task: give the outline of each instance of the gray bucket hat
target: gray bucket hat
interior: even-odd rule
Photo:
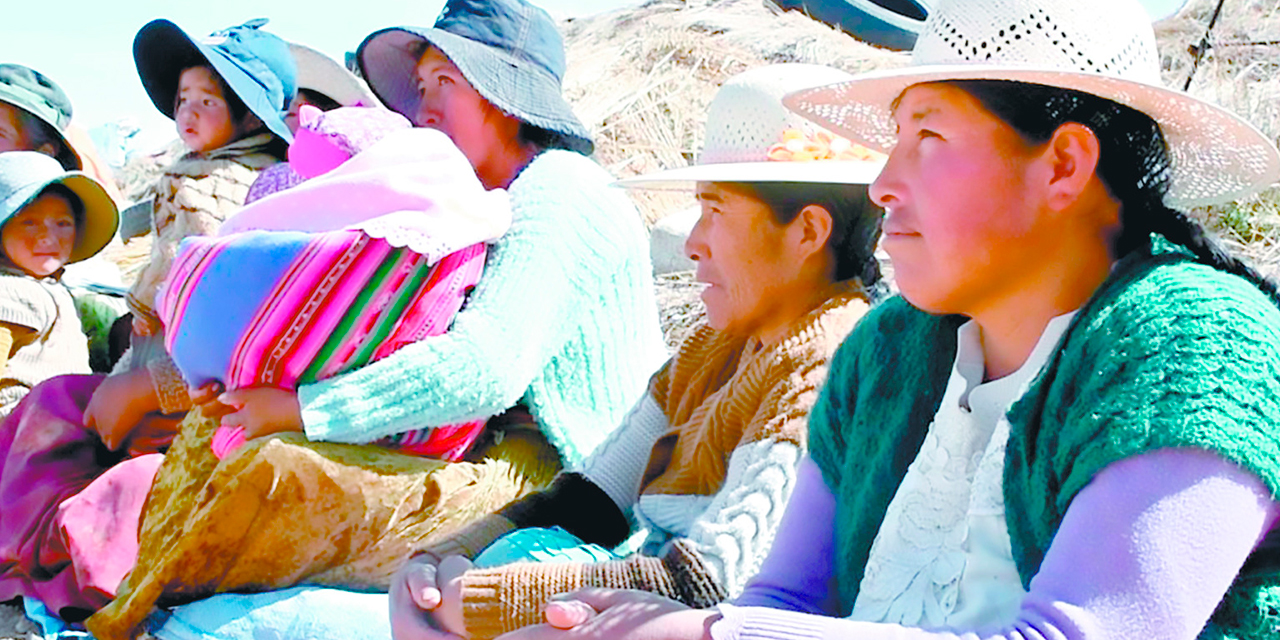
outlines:
[[[49,129],[61,142],[63,149],[57,158],[64,168],[70,170],[82,168],[82,161],[65,135],[65,131],[71,120],[72,110],[70,100],[62,89],[48,77],[33,69],[17,64],[5,63],[0,65],[0,101],[21,109],[48,125]]]
[[[415,72],[422,42],[431,43],[452,61],[480,95],[506,113],[533,126],[564,136],[573,149],[589,155],[594,150],[589,133],[563,98],[561,85],[566,67],[563,40],[549,14],[524,0],[448,0],[433,27],[393,27],[372,33],[361,44],[356,53],[361,72],[376,95],[392,109],[411,118],[418,107]]]
[[[103,249],[115,234],[119,220],[117,207],[106,191],[96,180],[81,172],[64,170],[58,161],[44,154],[30,151],[0,152],[0,229],[11,218],[34,200],[48,187],[59,183],[74,193],[83,205],[84,215],[69,262],[74,263],[91,257]]]

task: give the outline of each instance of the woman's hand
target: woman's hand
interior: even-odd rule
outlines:
[[[147,413],[159,410],[160,406],[149,372],[144,368],[107,377],[95,390],[84,412],[83,421],[85,427],[96,431],[105,445],[112,450],[118,449]]]
[[[246,440],[284,432],[303,432],[303,426],[300,407],[296,392],[270,387],[252,387],[224,393],[217,397],[217,401],[232,410],[221,417],[221,425],[232,427],[244,427]]]
[[[598,640],[700,640],[705,637],[710,623],[718,614],[713,610],[696,610],[664,597],[644,591],[591,588],[569,593],[548,604],[544,613],[547,624],[531,626],[500,636],[498,640],[557,640],[566,638]]]
[[[390,617],[394,640],[455,640],[466,637],[461,604],[461,576],[472,566],[469,561],[459,556],[452,556],[437,564],[434,558],[424,554],[410,560],[393,577],[389,595]]]

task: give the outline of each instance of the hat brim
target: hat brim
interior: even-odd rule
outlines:
[[[580,140],[590,146],[590,135],[563,97],[559,83],[555,78],[524,60],[508,55],[493,48],[446,31],[432,28],[394,27],[375,32],[366,38],[357,51],[357,57],[363,74],[375,94],[390,108],[412,119],[418,107],[416,84],[417,48],[424,41],[435,46],[458,67],[465,78],[479,94],[504,112],[533,126]]]
[[[372,106],[377,103],[377,99],[364,82],[334,60],[310,47],[294,43],[288,43],[289,48],[298,69],[297,82],[298,89],[306,89],[320,93],[332,99],[344,107],[357,106]]]
[[[119,221],[118,210],[115,203],[99,183],[87,175],[77,171],[72,171],[46,181],[34,183],[17,190],[0,205],[7,214],[0,226],[7,223],[12,216],[35,200],[49,186],[60,184],[65,186],[79,198],[84,208],[83,223],[78,233],[68,264],[85,260],[99,253],[114,237]]]
[[[696,165],[627,178],[614,183],[618,187],[660,190],[693,190],[698,182],[733,182],[744,183],[777,182],[842,184],[871,184],[879,174],[884,165],[883,161],[816,160],[803,162],[785,162],[777,161]]]
[[[1256,192],[1280,180],[1280,153],[1265,135],[1239,116],[1219,106],[1164,87],[1091,73],[1011,66],[953,65],[923,65],[865,73],[852,80],[791,93],[782,100],[788,108],[819,124],[879,151],[890,152],[896,141],[896,128],[890,106],[911,85],[952,80],[1006,80],[1072,89],[1106,98],[1145,113],[1159,123],[1168,144],[1172,163],[1171,185],[1165,203],[1176,208],[1228,202]]]
[[[193,39],[174,23],[166,20],[155,20],[142,27],[134,39],[133,53],[139,76],[151,100],[158,110],[170,119],[174,118],[175,99],[182,70],[194,65],[209,64],[236,95],[272,132],[286,141],[292,141],[292,134],[284,121],[284,111],[289,105],[274,106],[261,86],[253,77],[215,49]]]
[[[20,96],[8,91],[0,85],[0,101],[31,115],[47,125],[49,129],[61,143],[65,151],[65,158],[61,154],[57,159],[65,170],[79,170],[83,168],[84,163],[78,152],[65,135],[58,124],[45,115],[29,109],[22,105]]]

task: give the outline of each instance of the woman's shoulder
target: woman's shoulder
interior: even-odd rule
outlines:
[[[623,190],[611,185],[617,180],[592,159],[571,151],[552,149],[541,153],[524,169],[508,189],[515,206],[520,206],[532,199],[549,199],[565,201],[579,201],[603,199],[612,204],[620,201],[630,203]]]
[[[1088,329],[1095,335],[1108,340],[1122,336],[1160,343],[1166,351],[1181,339],[1196,342],[1199,346],[1185,344],[1186,348],[1195,350],[1215,341],[1235,342],[1239,340],[1267,345],[1267,350],[1280,355],[1280,309],[1275,301],[1250,280],[1176,254],[1165,254],[1118,267],[1128,272],[1118,274],[1111,290],[1102,292],[1088,315]]]
[[[912,305],[899,294],[875,304],[863,315],[837,350],[835,358],[844,364],[860,363],[862,367],[889,368],[931,356],[942,355],[949,358],[953,355],[956,328],[965,321],[963,317],[930,314]]]

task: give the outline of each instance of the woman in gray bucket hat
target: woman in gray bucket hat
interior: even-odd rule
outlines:
[[[148,500],[139,534],[139,559],[114,601],[88,621],[89,627],[100,640],[132,637],[155,605],[235,590],[283,589],[300,583],[385,591],[395,570],[417,551],[532,490],[544,487],[562,467],[575,466],[610,434],[645,391],[649,377],[667,357],[658,323],[646,234],[638,212],[612,177],[582,153],[590,149],[587,132],[558,94],[565,52],[548,14],[522,0],[451,0],[433,29],[396,28],[372,34],[358,50],[364,74],[377,96],[420,125],[441,129],[460,147],[487,188],[506,188],[513,213],[511,228],[491,249],[484,275],[446,334],[420,340],[367,367],[292,391],[258,388],[203,396],[210,402],[188,417]],[[462,462],[447,463],[361,445],[410,430],[486,418],[488,426]],[[219,423],[244,427],[249,442],[212,468],[200,465]],[[230,530],[227,523],[251,515],[252,527]]]

